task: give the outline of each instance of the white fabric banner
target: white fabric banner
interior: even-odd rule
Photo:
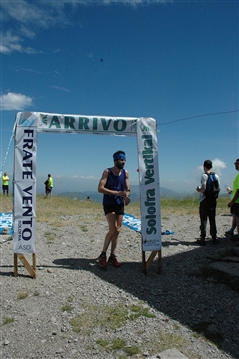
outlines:
[[[110,117],[96,116],[74,115],[53,114],[47,113],[34,113],[38,118],[38,132],[54,132],[95,134],[104,134],[119,135],[136,136],[137,125],[137,118],[127,117]]]
[[[138,149],[139,171],[140,193],[141,217],[141,223],[142,245],[144,251],[155,251],[161,249],[161,227],[160,204],[159,178],[158,167],[158,149],[157,136],[156,121],[151,118],[140,118],[137,124],[137,135]]]
[[[14,209],[13,213],[14,221],[14,253],[35,253],[36,214],[36,162],[37,128],[37,121],[30,115],[27,120],[23,121],[22,117],[17,117],[18,124],[16,129],[15,138],[15,150],[14,173]]]

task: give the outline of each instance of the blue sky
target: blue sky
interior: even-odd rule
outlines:
[[[204,159],[212,159],[214,169],[221,177],[222,194],[225,186],[231,186],[236,173],[233,163],[239,155],[238,132],[238,1],[133,1],[92,1],[88,0],[76,1],[20,1],[2,0],[0,4],[1,32],[1,87],[0,92],[1,118],[1,166],[11,177],[13,170],[14,147],[12,142],[5,160],[17,111],[30,111],[103,116],[152,117],[157,119],[160,185],[174,191],[194,193],[199,182]],[[92,135],[50,134],[39,133],[37,157],[37,186],[44,191],[43,183],[48,173],[53,175],[55,192],[65,189],[74,191],[97,190],[98,182],[104,169],[113,165],[112,154],[119,149],[125,150],[127,157],[126,167],[129,171],[131,184],[138,184],[138,167],[136,138]]]

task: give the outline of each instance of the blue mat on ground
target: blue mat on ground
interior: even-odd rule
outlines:
[[[3,233],[5,233],[6,229],[9,229],[9,233],[12,234],[13,234],[13,227],[12,212],[7,212],[1,213],[0,211],[0,234]]]
[[[137,218],[130,214],[124,213],[123,220],[123,225],[124,225],[135,231],[140,232],[141,232],[141,220]]]
[[[6,229],[9,229],[10,234],[13,234],[13,229],[12,212],[8,212],[2,213],[0,211],[0,234],[5,232]],[[141,233],[141,220],[128,213],[124,213],[123,220],[123,225],[137,232]],[[167,230],[160,233],[164,235],[174,234],[174,232],[170,230]]]
[[[123,225],[124,225],[137,232],[140,232],[141,234],[141,220],[137,218],[130,214],[126,213],[124,213],[123,220]],[[170,230],[167,230],[160,233],[163,235],[175,234],[174,233],[174,232]]]

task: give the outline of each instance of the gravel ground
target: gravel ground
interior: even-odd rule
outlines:
[[[13,277],[13,243],[7,235],[0,235],[1,255],[1,329],[0,350],[1,358],[22,359],[30,358],[39,359],[63,358],[67,359],[102,358],[147,358],[167,349],[176,348],[190,359],[206,359],[239,358],[239,294],[223,284],[219,284],[212,278],[204,279],[199,275],[201,266],[208,262],[207,256],[212,256],[228,246],[228,240],[223,237],[223,233],[230,227],[231,217],[221,215],[217,217],[218,234],[221,238],[219,244],[213,246],[209,240],[205,247],[200,247],[195,244],[195,239],[199,234],[199,216],[188,215],[162,219],[162,228],[172,230],[176,234],[163,236],[162,257],[162,274],[157,274],[157,259],[153,262],[146,277],[142,272],[140,234],[123,226],[120,234],[117,255],[122,264],[121,268],[109,267],[106,271],[99,268],[97,258],[100,253],[107,228],[103,215],[94,214],[90,216],[74,216],[61,219],[64,226],[58,227],[42,223],[37,223],[37,274],[36,279],[31,279],[19,260],[18,277]],[[128,312],[119,326],[113,324],[117,314],[122,319],[124,311]],[[78,318],[78,332],[72,322]],[[134,308],[141,314],[132,318]],[[31,256],[26,257],[31,263]]]

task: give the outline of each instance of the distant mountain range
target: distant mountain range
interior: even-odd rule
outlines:
[[[62,191],[55,191],[54,189],[53,195],[64,196],[64,197],[75,198],[79,200],[87,200],[87,197],[90,197],[91,200],[98,203],[102,203],[103,197],[103,195],[95,191],[86,191],[82,192],[66,191],[68,192]],[[160,194],[161,198],[170,198],[181,199],[187,197],[199,197],[199,195],[195,190],[195,193],[187,193],[185,192],[181,193],[162,187],[160,187]],[[139,186],[137,185],[131,185],[131,202],[139,202],[140,198],[139,190]],[[225,193],[220,193],[220,197],[224,197],[229,195]],[[40,194],[41,192],[37,193]]]
[[[69,192],[57,192],[59,193],[54,192],[54,194],[71,198],[76,198],[79,200],[86,200],[89,196],[92,201],[101,203],[103,198],[103,195],[97,192],[92,191],[78,192],[71,192],[67,191]],[[182,197],[182,194],[180,194],[174,191],[167,189],[163,187],[160,187],[160,193],[161,197],[170,197],[177,198]],[[140,200],[139,187],[138,185],[131,185],[131,202],[136,202]]]

